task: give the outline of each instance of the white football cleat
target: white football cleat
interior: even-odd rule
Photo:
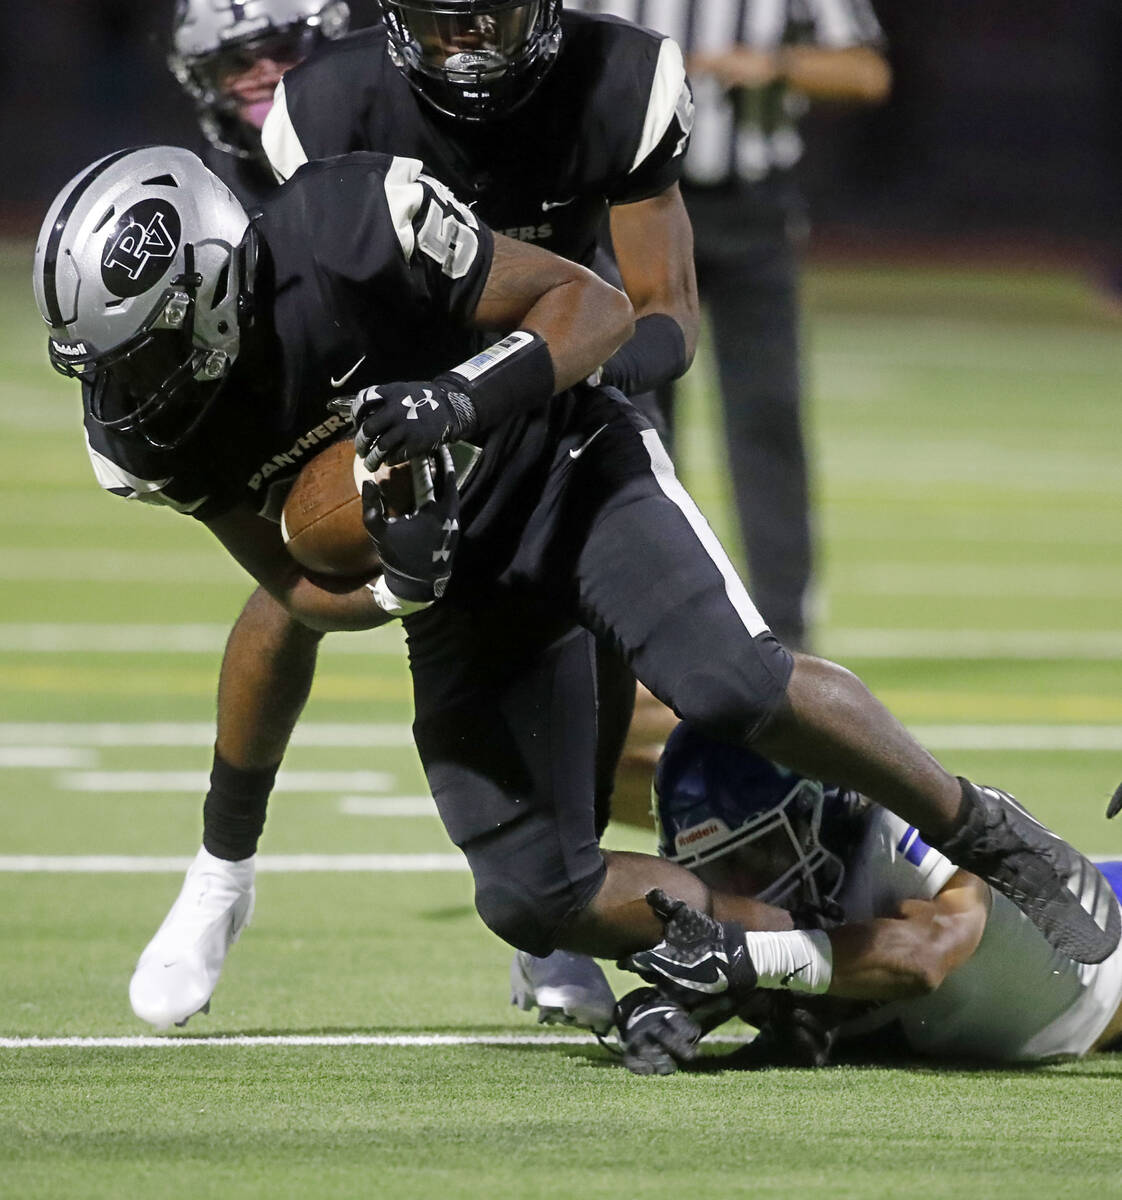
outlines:
[[[186,873],[184,884],[168,915],[142,953],[129,985],[129,998],[134,1013],[160,1030],[183,1024],[195,1013],[209,1010],[209,1001],[218,981],[229,948],[250,921],[255,903],[255,857],[232,863],[215,857],[202,847]]]
[[[524,1011],[539,1010],[538,1023],[583,1027],[600,1034],[607,1034],[614,1022],[615,997],[601,968],[591,957],[558,950],[543,959],[522,951],[516,952],[511,968],[511,1004]]]

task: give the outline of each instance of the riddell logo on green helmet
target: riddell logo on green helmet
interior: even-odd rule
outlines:
[[[140,295],[156,283],[166,271],[170,260],[174,259],[180,245],[181,225],[179,214],[166,200],[150,199],[138,203],[120,217],[107,243],[101,266],[102,279],[107,289],[115,295],[124,298]]]

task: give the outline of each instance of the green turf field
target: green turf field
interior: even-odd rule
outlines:
[[[216,676],[224,634],[249,586],[194,522],[101,494],[82,448],[76,389],[50,372],[30,293],[30,248],[0,247],[0,1044],[0,1196],[676,1197],[699,1195],[882,1197],[1122,1195],[1117,1129],[1122,1063],[1106,1057],[1030,1072],[854,1069],[633,1079],[590,1039],[521,1044],[537,1027],[505,1004],[509,954],[474,918],[470,885],[431,811],[408,735],[408,683],[396,631],[327,639],[314,694],[270,811],[254,925],[232,955],[210,1014],[154,1045],[93,1042],[146,1034],[127,1006],[126,984],[137,955],[164,914],[198,841]],[[808,278],[808,355],[822,556],[818,648],[854,667],[954,770],[1007,786],[1092,854],[1122,856],[1122,829],[1103,822],[1104,803],[1122,775],[1122,476],[1117,472],[1122,326],[1099,314],[1079,278],[1050,274],[818,267]],[[689,383],[681,445],[684,477],[720,533],[733,545],[704,353]],[[344,855],[405,855],[397,864],[444,869],[326,871]],[[643,834],[613,827],[609,845],[646,849]]]

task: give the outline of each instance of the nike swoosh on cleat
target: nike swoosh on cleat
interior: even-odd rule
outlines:
[[[337,379],[334,376],[330,378],[331,386],[337,388],[343,386],[359,368],[365,360],[366,355],[363,355],[349,370]]]
[[[608,426],[605,424],[598,429],[579,446],[568,451],[571,459],[575,460],[579,458],[589,446]]]

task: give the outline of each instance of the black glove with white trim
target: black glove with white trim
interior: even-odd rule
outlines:
[[[649,905],[664,925],[664,940],[650,949],[633,954],[618,963],[621,968],[635,972],[686,1011],[696,1015],[731,1015],[756,986],[758,975],[745,943],[744,930],[734,922],[720,922],[656,888],[645,895]]]
[[[441,598],[449,580],[460,533],[459,516],[459,498],[452,455],[446,447],[440,447],[432,459],[416,459],[410,465],[413,472],[416,504],[412,512],[390,516],[382,489],[372,481],[364,481],[362,488],[363,522],[381,556],[384,585],[395,599],[407,602],[401,611],[413,610]]]
[[[430,381],[402,382],[375,385],[362,390],[351,401],[351,410],[356,430],[356,451],[371,472],[384,462],[393,464],[433,454],[445,443],[466,439],[474,433],[477,423],[474,404],[457,380],[444,376]]]
[[[702,1030],[682,1008],[662,996],[655,987],[638,988],[621,998],[616,1005],[615,1019],[623,1051],[623,1063],[633,1073],[641,1075],[657,1074],[666,1075],[674,1073],[680,1064],[688,1062],[694,1058]]]

